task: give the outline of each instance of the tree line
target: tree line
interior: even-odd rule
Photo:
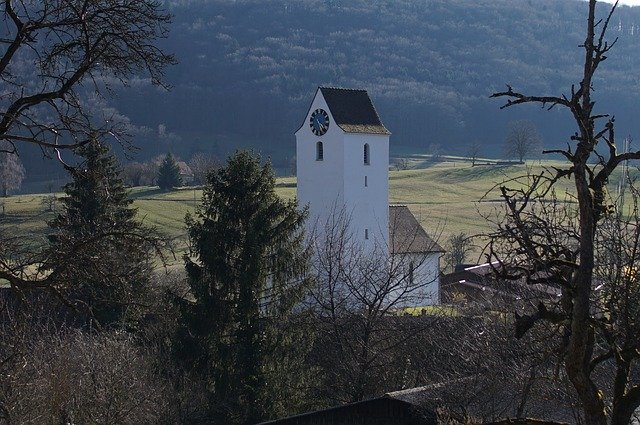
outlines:
[[[535,122],[547,142],[555,144],[572,133],[561,114],[544,114],[535,108],[496,115],[488,96],[507,82],[542,93],[554,93],[571,83],[569,76],[575,74],[575,63],[581,61],[575,48],[584,38],[579,29],[583,21],[580,2],[547,0],[533,1],[457,1],[396,2],[392,8],[384,3],[267,0],[263,1],[204,1],[173,2],[167,9],[173,15],[169,37],[158,41],[161,47],[176,54],[180,63],[167,70],[166,81],[173,87],[169,93],[155,89],[150,79],[136,78],[127,87],[111,86],[118,96],[107,100],[93,97],[85,106],[127,132],[140,150],[134,155],[140,163],[168,151],[185,159],[200,151],[223,158],[241,146],[252,146],[271,158],[277,170],[287,169],[294,147],[293,132],[300,126],[301,114],[318,84],[368,89],[386,126],[391,130],[391,146],[409,147],[416,152],[424,152],[431,143],[447,147],[446,154],[465,155],[468,143],[476,139],[485,147],[485,156],[496,157],[502,153],[501,144],[510,121],[525,119]],[[638,35],[630,30],[640,25],[637,8],[621,7],[610,30],[619,37],[618,54],[611,57],[607,68],[602,70],[601,103],[618,110],[622,132],[633,134],[636,110],[637,84],[630,70],[637,69]],[[37,150],[28,149],[23,156],[30,178],[56,166],[41,160]],[[26,59],[19,69],[25,80],[37,80]],[[120,159],[126,154],[117,150]]]

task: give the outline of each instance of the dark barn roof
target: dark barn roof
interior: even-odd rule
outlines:
[[[265,422],[261,425],[384,425],[437,425],[437,415],[430,409],[414,405],[409,402],[395,398],[391,393],[381,397],[331,408],[306,413],[282,419]]]
[[[561,294],[559,289],[550,285],[542,284],[533,284],[527,283],[524,277],[517,280],[500,279],[496,272],[503,267],[497,263],[486,263],[467,267],[459,271],[443,275],[441,279],[441,295],[443,303],[449,303],[453,302],[455,294],[465,294],[465,300],[472,301],[494,303],[498,297],[503,300],[518,301],[535,300],[537,305],[538,300],[557,300]]]
[[[392,254],[426,253],[433,252],[444,252],[441,246],[430,237],[406,205],[389,205],[389,224],[390,246]]]
[[[382,123],[374,106],[366,90],[325,87],[319,87],[334,119],[336,124],[343,130],[348,133],[364,133],[389,135],[390,133]]]

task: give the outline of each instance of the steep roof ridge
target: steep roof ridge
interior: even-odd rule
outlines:
[[[383,124],[377,111],[366,89],[345,88],[324,86],[319,86],[318,88],[322,94],[332,114],[335,123],[344,131],[348,133],[364,133],[389,135],[390,133]]]
[[[411,211],[406,205],[392,204],[389,207],[389,226],[390,246],[392,254],[424,253],[429,252],[444,252],[444,249],[434,240],[430,236],[425,230]]]

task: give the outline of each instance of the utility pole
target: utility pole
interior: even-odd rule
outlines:
[[[619,212],[621,213],[624,206],[624,195],[628,179],[628,160],[625,160],[622,165],[621,170],[621,174],[620,179],[618,185],[618,196]],[[626,153],[630,152],[630,147],[632,140],[631,136],[629,136],[623,140],[623,152]]]

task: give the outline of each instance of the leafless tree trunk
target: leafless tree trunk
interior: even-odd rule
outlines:
[[[219,162],[211,155],[206,154],[200,152],[193,155],[189,162],[189,166],[193,172],[194,180],[194,185],[201,185],[206,183],[206,179],[207,173],[218,166],[219,166]]]
[[[3,197],[7,197],[9,192],[20,188],[25,175],[25,171],[19,158],[17,155],[2,151],[10,149],[9,143],[0,141],[0,188]]]
[[[527,188],[510,190],[506,185],[500,188],[508,210],[508,223],[502,227],[501,235],[510,241],[513,251],[521,254],[518,273],[532,283],[543,281],[551,283],[562,289],[562,298],[558,304],[552,307],[539,306],[538,311],[519,320],[520,333],[526,332],[537,320],[549,321],[562,327],[565,339],[563,361],[565,370],[581,402],[586,425],[624,424],[629,422],[631,412],[640,405],[640,387],[637,381],[630,381],[627,366],[634,356],[629,357],[628,344],[639,339],[639,334],[630,335],[624,350],[610,343],[606,316],[595,314],[597,305],[594,290],[598,282],[596,257],[597,251],[596,238],[603,220],[612,213],[612,202],[607,196],[606,185],[611,174],[622,161],[640,158],[640,152],[617,153],[614,131],[614,119],[594,111],[595,103],[591,96],[594,75],[614,43],[605,42],[605,33],[617,3],[603,20],[596,18],[596,0],[589,0],[588,5],[587,34],[583,45],[585,56],[582,78],[578,86],[572,86],[570,94],[559,96],[530,96],[514,91],[509,85],[506,91],[493,94],[492,97],[505,97],[507,101],[503,108],[526,103],[536,103],[548,106],[567,108],[573,116],[577,129],[567,149],[548,151],[563,155],[568,163],[566,167],[558,167],[551,173],[532,177]],[[575,186],[574,200],[577,208],[575,217],[533,216],[530,209],[539,207],[545,196],[551,194],[555,183],[562,177],[573,178]],[[613,395],[613,409],[609,415],[606,404],[606,395],[594,378],[594,373],[608,359],[616,359],[617,390]],[[506,259],[492,250],[491,255],[501,261]],[[607,340],[608,350],[602,351],[599,344]],[[598,142],[607,152],[596,152]],[[597,126],[601,119],[606,119],[604,126]],[[576,223],[573,227],[567,224],[569,219]],[[598,164],[589,163],[594,156]],[[494,239],[490,248],[496,248]]]

